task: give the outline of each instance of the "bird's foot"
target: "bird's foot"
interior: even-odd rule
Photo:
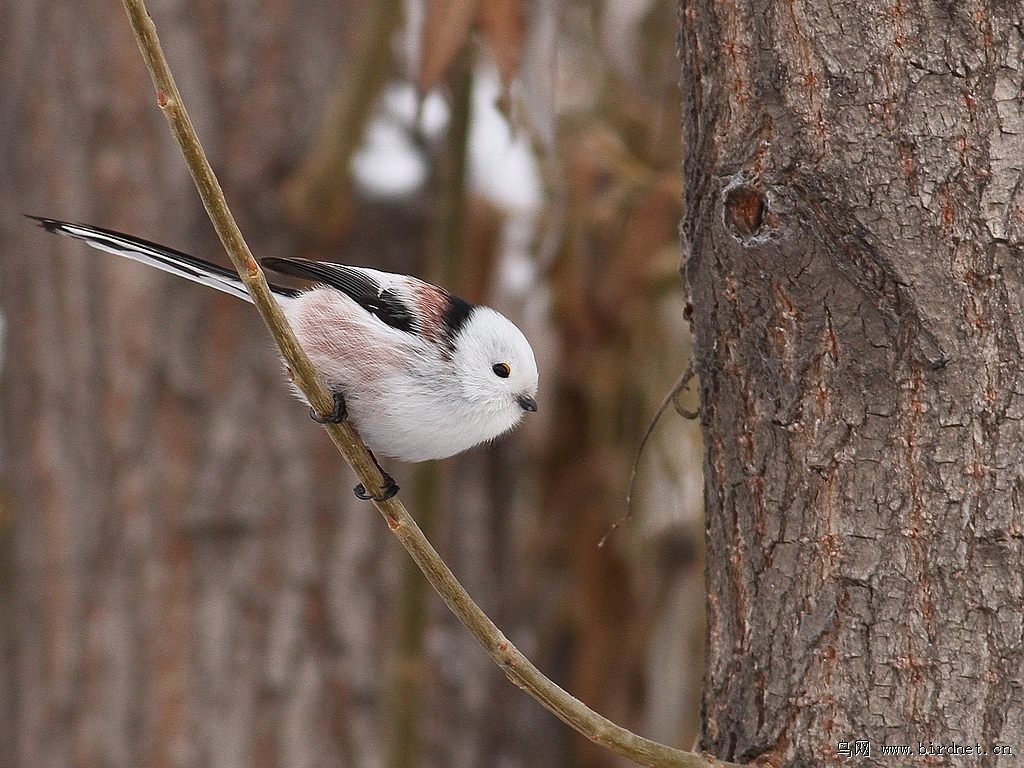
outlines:
[[[340,423],[346,420],[348,416],[344,395],[338,391],[333,391],[333,397],[335,405],[331,413],[324,416],[319,415],[312,407],[309,411],[310,417],[319,424]]]
[[[388,473],[382,471],[384,482],[384,492],[379,496],[375,496],[368,494],[364,485],[362,484],[357,485],[353,490],[356,497],[362,500],[367,500],[379,502],[383,502],[388,500],[395,496],[399,491],[399,487]]]

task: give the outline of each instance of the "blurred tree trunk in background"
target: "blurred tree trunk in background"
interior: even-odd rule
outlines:
[[[623,521],[632,463],[645,428],[686,365],[690,353],[683,287],[679,278],[680,154],[676,3],[566,3],[559,38],[559,80],[567,84],[551,162],[563,199],[546,210],[565,230],[545,285],[551,292],[553,327],[559,341],[557,364],[545,369],[542,384],[545,408],[552,421],[542,465],[543,515],[535,549],[543,557],[539,592],[548,603],[560,591],[550,644],[565,657],[565,687],[607,716],[653,738],[690,748],[698,731],[702,632],[700,435],[696,422],[682,420],[671,408],[656,427],[638,468],[633,518],[607,536],[606,547],[597,546],[615,521]],[[575,735],[571,764],[599,768],[624,765],[625,761]]]
[[[53,215],[118,228],[217,260],[220,250],[162,117],[120,3],[43,4],[8,2],[0,48],[0,173],[0,299],[8,324],[2,411],[3,510],[0,515],[2,656],[0,660],[0,764],[7,766],[383,766],[388,753],[387,672],[397,583],[404,557],[371,506],[354,501],[349,470],[287,390],[269,339],[252,311],[242,303],[39,231],[20,212]],[[313,137],[338,68],[338,53],[356,46],[345,33],[364,6],[333,3],[189,3],[151,8],[187,103],[246,235],[259,255],[341,256],[367,265],[384,253],[387,267],[416,272],[423,215],[375,207],[355,215],[358,250],[302,248],[283,220],[277,186]],[[420,670],[433,694],[422,766],[555,765],[562,725],[511,687],[467,633],[447,622],[435,630]],[[508,533],[491,519],[487,495],[477,492],[463,513],[478,521],[471,527],[454,520],[440,548],[500,622],[520,611],[513,596],[503,601],[492,545],[508,549]],[[462,497],[480,487],[480,472],[455,480]],[[497,541],[467,538],[492,528]]]
[[[4,40],[3,235],[2,306],[10,324],[3,414],[5,486],[13,524],[10,685],[4,689],[6,766],[374,765],[377,733],[385,605],[388,542],[370,511],[350,503],[350,478],[282,384],[281,371],[257,317],[241,303],[44,233],[16,217],[21,211],[95,222],[218,259],[221,252],[160,112],[120,3],[45,4],[9,2]],[[301,21],[277,5],[187,3],[157,20],[196,123],[253,247],[264,255],[290,253],[270,183],[316,122],[309,105],[318,103],[347,17],[341,8],[307,2]]]
[[[681,2],[685,162],[684,236],[705,427],[709,644],[702,746],[723,758],[745,761],[762,755],[774,765],[838,764],[837,742],[869,739],[876,759],[882,744],[981,743],[990,753],[972,764],[995,765],[994,744],[1024,745],[1022,552],[1024,271],[1021,267],[1024,49],[1018,5],[1002,3],[717,3]]]

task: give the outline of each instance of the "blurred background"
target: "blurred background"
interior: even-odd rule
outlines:
[[[628,763],[582,740],[509,682],[431,592],[372,507],[352,497],[353,475],[287,388],[271,342],[249,305],[40,231],[23,212],[115,228],[226,263],[162,116],[121,5],[104,0],[59,3],[7,0],[0,35],[0,311],[3,317],[0,420],[0,766],[380,766],[616,766]],[[689,749],[697,733],[703,624],[700,444],[697,425],[668,405],[638,464],[634,514],[599,549],[598,542],[624,514],[633,460],[646,429],[686,367],[689,351],[685,288],[679,276],[680,150],[676,6],[671,0],[379,0],[151,0],[149,6],[188,109],[255,255],[326,259],[416,274],[502,310],[531,338],[541,370],[540,412],[509,437],[446,462],[414,466],[384,462],[402,487],[404,500],[459,578],[510,639],[553,679],[599,712],[646,736]]]

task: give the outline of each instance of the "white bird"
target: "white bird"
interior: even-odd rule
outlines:
[[[349,417],[372,452],[410,462],[445,458],[497,437],[516,426],[525,412],[537,411],[538,372],[532,347],[515,324],[491,308],[472,304],[439,287],[410,276],[345,265],[292,258],[266,258],[259,262],[272,271],[314,282],[307,290],[271,285],[273,293],[324,383],[333,394],[338,408],[326,420],[310,413],[317,421],[340,421]],[[93,247],[132,259],[251,302],[251,298],[235,272],[166,247],[107,229],[32,216],[48,231],[81,240]]]

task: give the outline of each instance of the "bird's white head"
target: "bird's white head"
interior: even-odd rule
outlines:
[[[494,422],[496,436],[513,427],[526,411],[537,411],[538,371],[532,348],[522,332],[509,320],[493,309],[476,306],[455,338],[452,358],[465,400],[477,407]]]

